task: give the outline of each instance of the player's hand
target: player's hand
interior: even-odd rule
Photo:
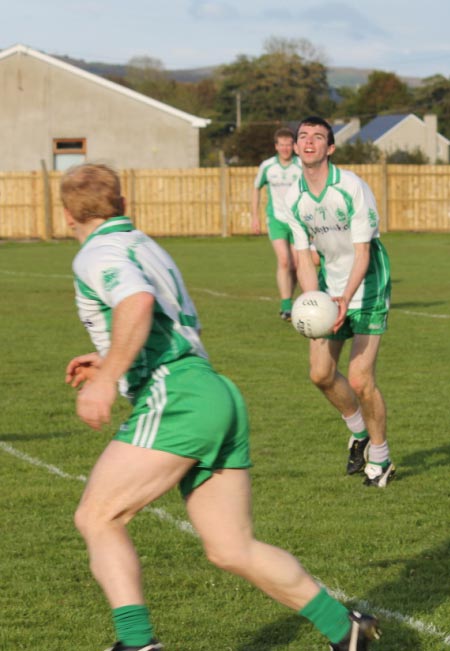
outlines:
[[[332,299],[337,305],[339,310],[337,318],[332,331],[335,334],[342,326],[345,320],[348,308],[347,300],[342,296],[340,297],[332,297]]]
[[[78,393],[77,400],[77,414],[81,420],[94,429],[100,430],[103,425],[110,422],[111,413],[111,409],[117,394],[117,386],[115,381],[103,377],[100,373],[96,378],[86,383]]]
[[[253,234],[258,235],[261,233],[261,227],[260,223],[259,218],[253,218],[252,223],[252,230]]]
[[[65,376],[65,382],[76,388],[85,381],[89,380],[93,380],[102,363],[102,359],[98,353],[90,353],[84,355],[78,356],[72,359],[66,367]]]

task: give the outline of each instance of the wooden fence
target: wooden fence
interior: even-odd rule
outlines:
[[[124,170],[120,173],[127,204],[127,213],[141,230],[153,236],[226,236],[251,233],[251,217],[250,206],[253,183],[257,167],[155,170]],[[366,180],[375,194],[380,214],[382,231],[409,231],[450,232],[450,165],[379,165],[346,166]],[[66,226],[59,196],[60,173],[43,170],[32,172],[0,173],[0,239],[45,239],[70,237],[71,233]],[[265,233],[264,205],[262,201],[260,220]]]

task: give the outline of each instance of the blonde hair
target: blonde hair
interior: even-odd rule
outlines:
[[[84,223],[96,218],[106,219],[123,214],[124,206],[119,177],[114,170],[103,164],[84,164],[71,168],[63,175],[60,187],[60,194],[63,205],[76,221]]]

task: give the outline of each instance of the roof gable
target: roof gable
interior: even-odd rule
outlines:
[[[0,61],[8,57],[16,55],[26,55],[42,61],[48,64],[85,79],[123,95],[186,121],[190,123],[194,127],[205,127],[212,122],[211,120],[195,116],[158,101],[125,87],[94,74],[50,56],[20,44],[18,44],[0,52]]]
[[[349,143],[354,143],[357,141],[365,142],[370,141],[375,143],[377,140],[410,116],[406,114],[398,114],[396,115],[389,115],[379,116],[375,118],[363,127],[362,127],[360,131],[349,139]]]

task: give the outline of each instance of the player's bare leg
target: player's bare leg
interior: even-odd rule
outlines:
[[[381,445],[386,439],[386,410],[383,397],[376,384],[375,373],[376,360],[381,340],[380,335],[354,335],[350,357],[348,376],[349,383],[359,401],[364,419],[372,444]]]
[[[118,441],[112,441],[102,454],[93,469],[75,516],[76,525],[87,543],[92,573],[103,589],[112,608],[116,608],[130,604],[143,604],[144,600],[142,591],[140,563],[126,530],[126,525],[137,512],[147,504],[155,500],[178,483],[196,461],[164,452],[140,448]]]
[[[298,262],[298,252],[295,248],[293,244],[289,244],[290,251],[291,265],[291,269],[292,291],[292,297],[298,282],[297,274]]]
[[[320,588],[312,578],[288,552],[256,540],[253,535],[251,513],[251,497],[250,482],[248,470],[226,469],[214,473],[212,477],[187,497],[187,508],[191,521],[201,538],[208,559],[217,566],[245,578],[270,596],[286,606],[298,610],[319,593]]]
[[[289,241],[282,239],[276,239],[271,241],[276,256],[277,264],[276,277],[279,294],[282,301],[291,301],[293,293],[295,280],[294,279],[294,274],[295,270],[294,261],[291,254]],[[286,310],[290,312],[290,309]]]
[[[322,339],[310,340],[310,377],[312,381],[321,391],[329,401],[342,415],[346,417],[350,416],[356,412],[359,406],[358,399],[347,378],[338,371],[337,367],[341,351],[345,342],[343,341]]]
[[[253,536],[251,514],[251,493],[249,476],[246,470],[227,469],[214,473],[213,477],[196,489],[187,499],[187,506],[190,517],[201,538],[208,558],[219,567],[245,578],[271,597],[309,619],[335,645],[330,648],[345,649],[351,633],[350,629],[357,626],[356,634],[361,641],[378,635],[377,620],[369,615],[358,615],[366,629],[370,629],[370,633],[359,632],[361,625],[352,623],[356,613],[351,613],[317,584],[292,555],[281,549],[256,540]]]

